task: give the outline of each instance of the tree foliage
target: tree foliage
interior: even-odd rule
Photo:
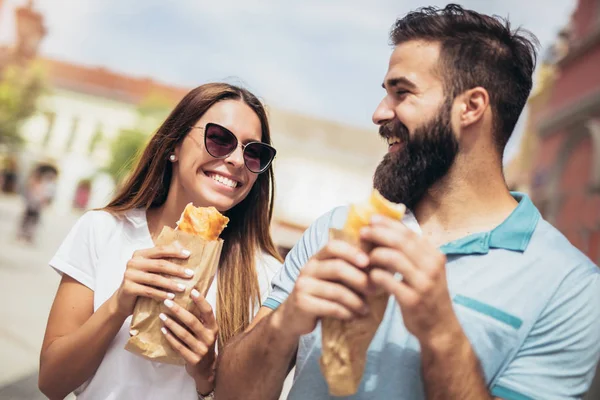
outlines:
[[[130,173],[151,135],[168,115],[172,105],[156,95],[150,95],[138,105],[138,120],[134,129],[122,130],[111,144],[111,151],[112,157],[106,171],[114,178],[116,182],[120,182]]]
[[[22,67],[14,65],[7,65],[0,73],[0,144],[11,147],[20,146],[23,142],[20,130],[23,122],[33,115],[36,110],[37,100],[46,90],[44,75],[41,67],[36,64],[32,64],[26,67]]]

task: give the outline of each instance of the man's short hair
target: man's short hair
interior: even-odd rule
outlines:
[[[512,30],[508,20],[497,16],[488,16],[471,10],[467,10],[456,4],[449,4],[445,8],[431,7],[420,8],[397,20],[391,31],[390,36],[393,46],[412,40],[421,40],[435,42],[441,44],[439,68],[439,73],[444,81],[445,94],[452,99],[468,90],[479,86],[484,88],[489,92],[490,103],[494,116],[494,140],[498,150],[502,154],[523,109],[532,88],[532,76],[536,65],[538,41],[532,33],[521,29]]]

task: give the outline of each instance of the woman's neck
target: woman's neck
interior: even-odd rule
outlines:
[[[148,209],[146,213],[148,228],[152,238],[156,240],[165,225],[175,229],[177,221],[178,221],[186,205],[192,201],[186,197],[178,195],[174,190],[170,190],[165,203],[157,207]]]

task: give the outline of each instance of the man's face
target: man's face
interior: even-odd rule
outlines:
[[[373,116],[373,121],[380,126],[380,134],[388,140],[389,151],[377,168],[374,177],[374,186],[389,200],[405,204],[408,208],[414,208],[429,188],[447,174],[454,161],[459,147],[458,142],[453,132],[451,119],[452,101],[445,97],[441,78],[436,73],[440,47],[435,44],[412,41],[397,46],[392,55],[384,83],[387,94],[378,107]]]

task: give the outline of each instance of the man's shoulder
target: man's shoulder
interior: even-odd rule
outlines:
[[[329,236],[329,232],[330,228],[341,229],[345,222],[349,206],[340,206],[334,208],[323,214],[314,221],[303,234],[302,237],[295,247],[301,246],[299,247],[310,253],[316,253],[320,248],[324,246],[328,240]]]
[[[329,230],[330,228],[341,229],[345,222],[349,209],[349,205],[343,205],[334,208],[323,214],[311,225],[317,229],[324,230]]]
[[[575,273],[579,275],[591,275],[600,274],[600,269],[580,250],[572,244],[566,236],[544,219],[540,219],[525,254],[530,257],[534,263],[544,268],[547,274],[553,274],[556,276],[564,276]]]

